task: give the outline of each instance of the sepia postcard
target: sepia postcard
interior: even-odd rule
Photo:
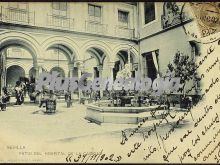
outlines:
[[[0,153],[0,163],[216,163],[220,163],[220,81],[220,2],[158,2],[140,1],[122,2],[86,1],[80,2],[66,1],[24,2],[0,1],[0,8]]]

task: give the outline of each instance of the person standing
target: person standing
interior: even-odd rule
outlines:
[[[4,87],[2,88],[3,92],[3,102],[7,103],[8,102],[10,101],[10,93],[8,91],[7,87]]]
[[[40,92],[40,100],[39,98],[40,102],[39,108],[42,108],[40,107],[44,104],[46,104],[47,98],[47,92],[44,88],[42,92]]]
[[[3,93],[0,99],[0,107],[2,111],[5,111],[7,106],[7,101],[8,103],[10,99],[10,95],[9,92],[8,92],[6,87],[4,87],[2,88],[3,92]]]
[[[73,105],[72,104],[71,92],[70,91],[66,91],[65,94],[65,100],[67,104],[67,108],[68,108]]]
[[[24,100],[24,96],[22,86],[21,88],[21,83],[22,82],[18,81],[16,83],[15,89],[16,101],[15,105],[19,105],[23,104]]]

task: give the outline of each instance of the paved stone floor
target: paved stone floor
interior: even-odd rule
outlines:
[[[90,122],[84,119],[85,115],[86,105],[79,104],[75,103],[71,108],[67,108],[65,102],[58,102],[57,108],[57,112],[53,114],[46,114],[44,109],[38,107],[38,104],[34,104],[26,103],[22,105],[17,106],[17,105],[8,106],[6,111],[0,111],[0,129],[3,130],[12,131],[23,138],[27,137],[29,138],[33,138],[33,140],[44,141],[68,141],[73,140],[79,137],[91,136],[103,134],[116,134],[122,130],[137,127],[137,125],[129,124],[105,124],[99,125]],[[155,121],[150,121],[145,127],[149,126]],[[169,127],[169,124],[166,126]]]
[[[19,106],[15,105],[7,107],[7,111],[0,111],[0,119],[1,123],[0,125],[0,129],[13,131],[19,135],[23,136],[27,136],[34,139],[45,141],[52,141],[68,139],[84,136],[109,132],[116,131],[131,127],[134,127],[134,125],[103,124],[102,126],[90,122],[84,119],[85,115],[86,106],[81,104],[73,104],[72,108],[67,108],[65,102],[59,102],[57,108],[57,112],[53,114],[46,114],[44,108],[40,108],[35,104],[26,104]]]
[[[34,151],[67,151],[79,152],[92,151],[100,151],[102,148],[106,152],[112,153],[113,151],[118,154],[126,152],[128,148],[132,149],[134,144],[139,141],[144,141],[141,132],[149,129],[154,121],[146,123],[133,137],[129,138],[129,142],[126,147],[120,144],[122,140],[122,129],[127,131],[137,127],[137,125],[125,124],[105,124],[99,125],[90,122],[84,119],[85,115],[86,105],[78,104],[75,103],[71,108],[67,108],[65,102],[59,102],[57,108],[57,113],[53,114],[45,114],[43,109],[41,109],[35,104],[26,104],[19,106],[9,106],[6,111],[0,111],[0,128],[1,132],[0,143],[0,154],[10,153],[13,151],[6,149],[4,152],[5,145],[1,146],[1,143],[11,145],[14,141],[14,145],[25,145],[26,147],[25,151],[29,150]],[[65,162],[64,156],[56,157],[44,157],[41,155],[37,161],[50,162],[56,159],[57,162]],[[20,150],[15,150],[15,154],[19,156],[19,161],[22,162],[21,158],[28,160],[34,161],[35,157],[20,157]],[[166,124],[157,129],[161,134],[172,125]],[[154,136],[146,141],[146,145],[157,144],[155,137]],[[143,155],[137,154],[140,156],[140,160],[142,163]],[[183,127],[188,127],[187,123]],[[135,163],[138,159],[133,160]],[[10,160],[14,160],[12,157]],[[181,133],[181,128],[179,129]]]

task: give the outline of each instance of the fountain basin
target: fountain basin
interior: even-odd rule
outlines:
[[[86,115],[85,119],[89,120],[91,122],[98,123],[96,124],[106,123],[125,124],[137,124],[147,118],[149,119],[147,120],[151,120],[156,119],[151,116],[151,111],[157,109],[155,113],[155,116],[159,119],[162,113],[166,111],[166,105],[161,105],[160,107],[157,105],[141,107],[107,107],[99,106],[92,104],[88,104],[87,106]]]

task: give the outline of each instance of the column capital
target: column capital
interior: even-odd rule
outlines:
[[[37,62],[37,66],[42,66],[44,63],[44,59],[38,59]]]
[[[98,65],[97,68],[100,72],[101,71],[103,70],[103,65]]]
[[[79,70],[83,71],[84,69],[84,65],[83,61],[79,60],[80,61],[76,61],[76,66],[77,66]]]
[[[69,63],[68,66],[69,69],[73,69],[75,65],[73,64],[75,63]]]
[[[78,60],[74,62],[77,64],[75,65],[79,65],[83,64],[83,61],[82,60]]]
[[[108,65],[112,70],[115,66],[115,62],[109,62]]]

